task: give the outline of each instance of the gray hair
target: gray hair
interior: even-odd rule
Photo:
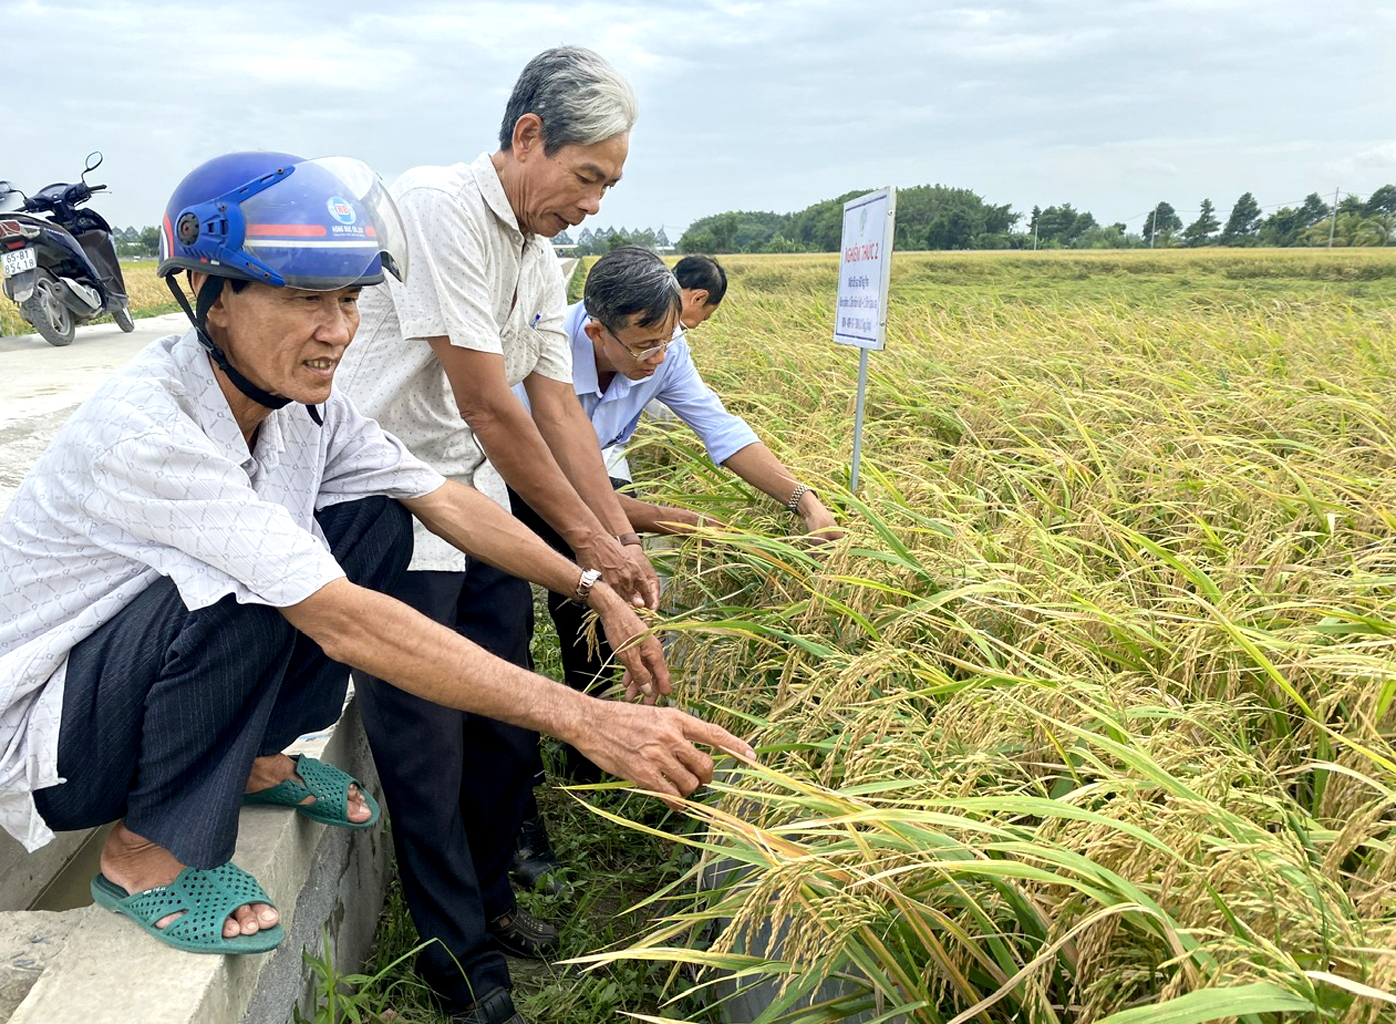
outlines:
[[[522,116],[531,112],[541,118],[544,153],[550,155],[566,145],[591,145],[629,131],[638,117],[638,105],[630,85],[606,60],[591,50],[577,47],[558,47],[541,52],[525,66],[508,101],[500,129],[500,150],[511,150],[514,127]]]
[[[630,325],[630,318],[639,314],[636,326],[651,327],[680,312],[682,307],[682,293],[677,279],[654,251],[638,246],[623,246],[605,254],[591,269],[585,282],[584,302],[587,313],[599,321],[614,334]]]

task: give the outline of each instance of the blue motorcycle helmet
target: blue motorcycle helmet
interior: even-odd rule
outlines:
[[[290,400],[265,392],[234,368],[206,331],[206,317],[228,280],[323,292],[381,283],[386,271],[401,281],[407,274],[406,234],[399,214],[382,180],[365,164],[353,158],[331,157],[309,160],[278,152],[238,152],[214,158],[189,173],[174,190],[161,223],[159,277],[163,277],[217,364],[244,395],[272,409],[284,407]],[[182,269],[209,274],[192,308],[175,278]],[[319,423],[318,411],[311,406],[311,416]]]

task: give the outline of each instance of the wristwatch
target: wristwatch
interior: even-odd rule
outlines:
[[[602,578],[602,573],[595,569],[583,569],[571,599],[580,604],[587,604],[593,587]]]
[[[790,512],[798,514],[798,507],[801,500],[806,493],[812,493],[812,488],[804,484],[799,484],[795,489],[790,497],[786,502],[786,507]]]

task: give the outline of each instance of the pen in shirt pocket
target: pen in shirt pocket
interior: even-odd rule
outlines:
[[[531,329],[536,330],[541,319],[542,315],[541,311],[535,313],[535,315],[530,325]]]

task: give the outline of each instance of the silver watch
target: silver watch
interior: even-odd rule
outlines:
[[[599,569],[583,569],[573,595],[573,600],[580,604],[586,604],[593,587],[603,576]]]

